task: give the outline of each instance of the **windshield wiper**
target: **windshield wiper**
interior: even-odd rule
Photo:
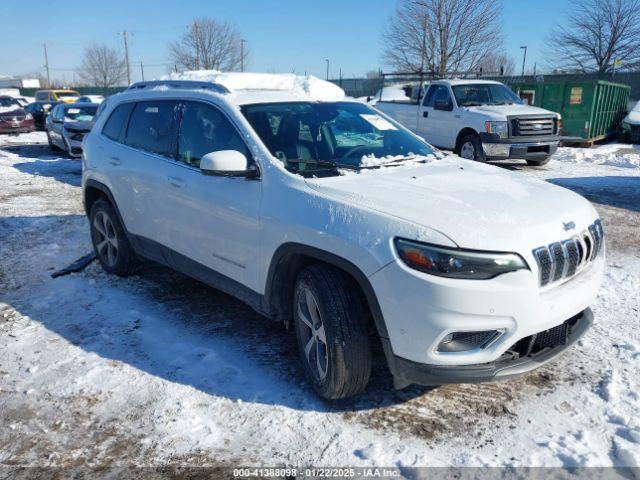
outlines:
[[[314,165],[327,166],[333,168],[341,168],[346,169],[359,170],[364,167],[355,165],[345,164],[340,163],[332,161],[324,160],[319,160],[311,159],[307,160],[295,159],[287,159],[286,162],[296,164],[310,164]]]

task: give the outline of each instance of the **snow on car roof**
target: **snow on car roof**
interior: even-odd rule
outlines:
[[[290,73],[282,74],[231,72],[222,72],[214,70],[198,70],[171,74],[162,78],[165,80],[186,80],[217,83],[227,88],[233,96],[233,101],[239,104],[303,100],[326,101],[339,101],[345,99],[345,93],[341,88],[334,84],[309,75],[303,76]]]

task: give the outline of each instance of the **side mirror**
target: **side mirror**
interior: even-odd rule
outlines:
[[[453,105],[449,102],[441,100],[435,101],[434,108],[435,110],[452,111],[453,109]]]
[[[206,154],[201,158],[200,165],[200,169],[204,175],[217,176],[232,176],[257,177],[257,169],[253,168],[250,169],[247,158],[241,153],[235,150],[223,150]]]

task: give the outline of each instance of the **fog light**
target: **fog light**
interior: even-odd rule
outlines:
[[[490,330],[486,331],[454,332],[446,335],[437,347],[437,351],[443,353],[459,353],[473,350],[486,348],[504,332],[501,330]]]

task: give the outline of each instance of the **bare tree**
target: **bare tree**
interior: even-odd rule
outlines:
[[[386,27],[383,34],[384,49],[383,61],[396,69],[410,71],[425,70],[445,72],[475,69],[484,57],[496,50],[502,50],[502,36],[500,31],[501,5],[500,0],[398,0],[396,10]]]
[[[209,69],[225,71],[229,71],[240,68],[242,61],[241,55],[244,54],[244,65],[246,69],[248,51],[246,46],[242,50],[241,43],[242,37],[236,26],[227,22],[220,22],[214,19],[205,17],[195,19],[188,25],[187,30],[180,39],[170,44],[169,52],[172,63],[187,70]]]
[[[605,72],[612,71],[615,60],[620,60],[623,68],[633,68],[640,65],[640,0],[587,0],[573,6],[566,25],[557,26],[552,32],[548,40],[549,49],[556,55],[554,66],[559,68],[584,72]]]
[[[482,69],[484,73],[493,74],[502,72],[503,75],[507,76],[514,75],[516,66],[514,59],[505,53],[499,52],[495,53],[491,53],[482,58],[477,66]]]
[[[118,51],[103,44],[92,44],[84,50],[81,66],[77,71],[77,73],[82,82],[92,86],[96,86],[106,88],[119,85],[127,80],[126,65],[123,57],[119,55]]]

